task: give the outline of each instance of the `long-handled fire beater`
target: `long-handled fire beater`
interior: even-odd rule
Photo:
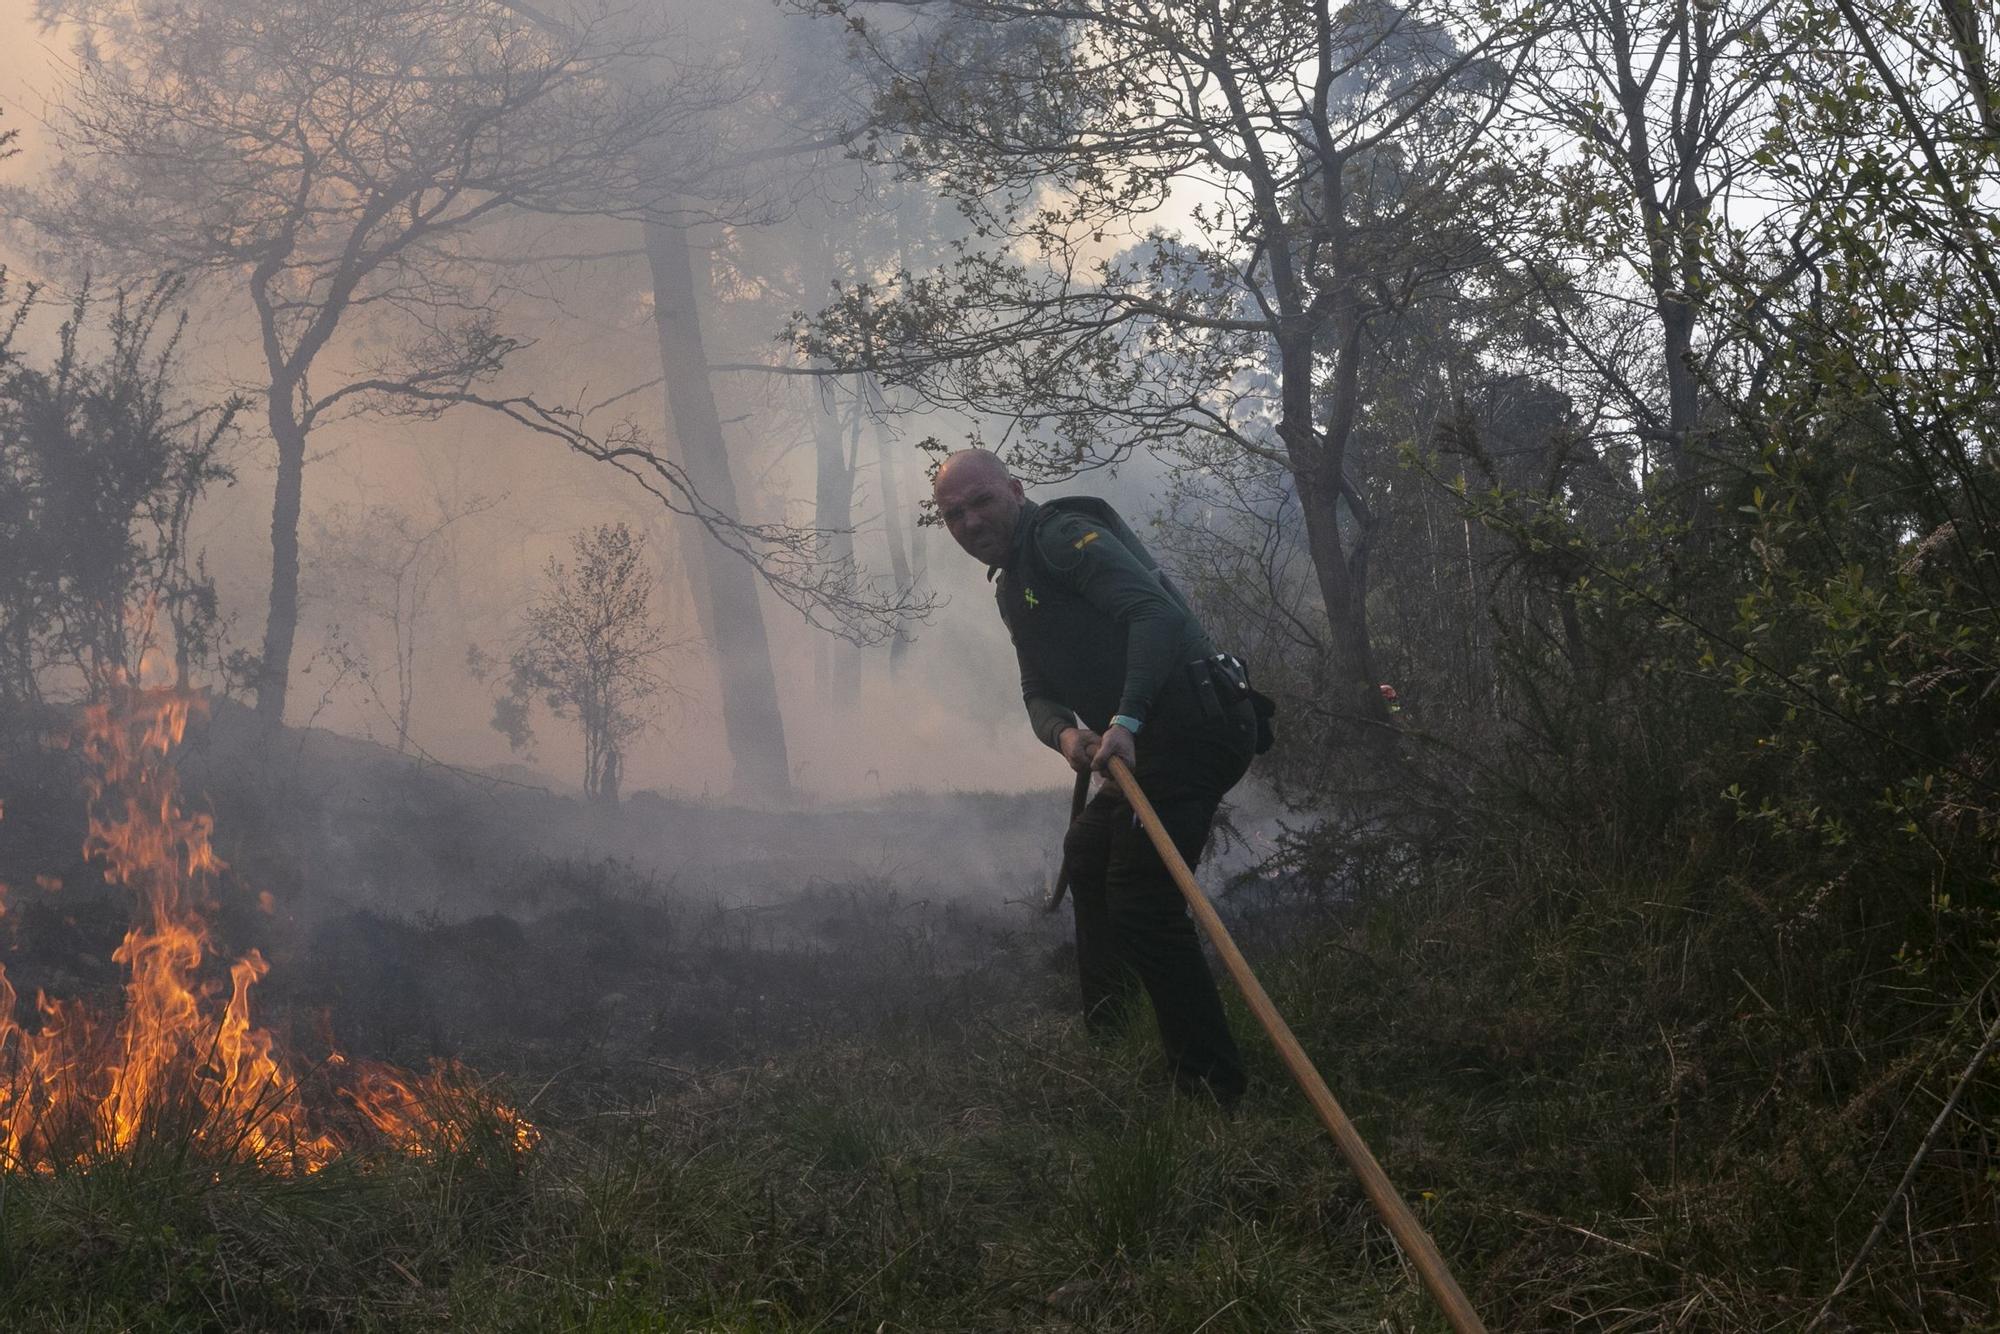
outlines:
[[[1404,1202],[1261,985],[1182,858],[1129,767],[1120,758],[1110,760],[1111,775],[1134,810],[1193,913],[1295,1081],[1299,1085],[1399,1246],[1413,1261],[1425,1285],[1457,1334],[1485,1334],[1484,1324],[1458,1284],[1431,1238]],[[1045,911],[1054,911],[1069,884],[1067,858],[1045,900]],[[1072,820],[1081,812],[1089,781],[1088,771],[1079,775],[1072,801]]]

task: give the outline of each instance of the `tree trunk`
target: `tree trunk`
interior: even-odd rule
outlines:
[[[594,771],[595,780],[588,795],[592,802],[615,809],[619,805],[622,774],[622,754],[616,746],[607,744],[602,748],[602,752]]]
[[[1663,335],[1664,375],[1668,399],[1667,432],[1671,438],[1672,460],[1677,483],[1689,492],[1690,507],[1696,487],[1695,462],[1692,451],[1699,410],[1699,385],[1692,359],[1695,312],[1690,300],[1677,293],[1661,292],[1656,307]]]
[[[1352,430],[1358,399],[1358,338],[1337,349],[1335,372],[1327,391],[1331,401],[1326,430],[1319,430],[1314,419],[1313,340],[1309,332],[1290,332],[1280,337],[1281,415],[1279,431],[1297,489],[1310,554],[1329,626],[1336,714],[1356,722],[1386,720],[1386,711],[1378,690],[1366,615],[1367,533],[1362,532],[1351,557],[1341,537],[1340,511],[1344,486],[1345,445]]]
[[[853,558],[852,530],[854,471],[849,464],[845,425],[814,384],[813,427],[816,467],[815,526],[821,534],[826,558],[835,562]],[[835,704],[851,703],[855,681],[853,646],[831,635],[819,635],[815,648],[822,699]]]
[[[583,787],[586,801],[596,801],[599,789],[601,753],[600,731],[592,710],[586,708],[579,708],[579,717],[584,743],[583,768]]]
[[[898,458],[892,449],[889,432],[882,422],[876,421],[874,432],[876,443],[883,532],[892,575],[899,589],[913,588],[915,576],[907,536],[908,519],[903,510]],[[911,641],[906,625],[900,623],[890,646],[890,667],[892,678],[901,666]]]
[[[1365,607],[1366,547],[1360,548],[1360,558],[1351,560],[1341,536],[1339,483],[1322,461],[1298,473],[1300,507],[1306,526],[1307,539],[1330,630],[1332,667],[1343,697],[1335,702],[1340,711],[1356,719],[1372,718],[1381,710]]]
[[[831,383],[814,380],[810,407],[815,455],[815,526],[822,535],[828,560],[837,561],[853,559],[853,502],[856,473],[846,437],[846,425],[836,407]],[[818,696],[824,702],[839,706],[851,705],[858,694],[859,655],[853,646],[833,636],[821,635],[815,642],[815,671]],[[828,234],[830,224],[823,220],[802,226],[801,283],[807,307],[815,307],[826,298],[837,262]],[[859,429],[858,406],[854,429]]]
[[[298,617],[299,555],[298,530],[301,508],[306,435],[293,410],[293,388],[288,381],[273,382],[268,392],[268,418],[278,457],[271,529],[272,553],[271,585],[265,637],[256,688],[256,715],[264,730],[274,733],[283,723],[288,691],[289,665],[294,646]]]
[[[790,768],[770,649],[754,571],[741,559],[712,549],[698,524],[677,523],[682,558],[697,604],[704,606],[703,625],[716,654],[725,729],[735,769],[732,786],[736,792],[780,799],[790,796]],[[653,280],[655,320],[672,431],[687,477],[707,505],[739,518],[735,484],[708,373],[686,228],[652,221],[645,226],[645,246]]]

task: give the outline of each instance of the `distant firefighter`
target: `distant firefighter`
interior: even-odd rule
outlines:
[[[995,454],[968,449],[945,459],[933,492],[940,517],[959,546],[990,567],[1000,610],[1016,648],[1024,699],[1035,734],[1079,771],[1106,773],[1113,756],[1129,763],[1184,859],[1197,863],[1219,803],[1268,741],[1267,713],[1238,660],[1216,651],[1185,600],[1123,520],[1101,499],[1068,496],[1037,505]],[[1180,893],[1117,785],[1107,782],[1070,828],[1065,843],[1085,1019],[1096,1033],[1116,1029],[1123,1004],[1142,984],[1154,1007],[1164,1050],[1178,1087],[1232,1106],[1245,1090],[1243,1064]]]

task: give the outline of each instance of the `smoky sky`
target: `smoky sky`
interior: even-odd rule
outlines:
[[[651,732],[628,747],[624,789],[720,796],[730,784],[714,657],[701,643],[671,524],[680,522],[624,477],[494,418],[462,411],[433,422],[364,417],[315,430],[305,484],[300,625],[287,722],[392,743],[394,639],[338,557],[342,538],[365,540],[370,510],[401,513],[416,532],[457,516],[429,548],[429,594],[416,626],[410,734],[425,753],[464,767],[527,766],[556,786],[575,786],[582,748],[573,727],[541,717],[533,756],[516,755],[490,723],[495,686],[474,681],[467,667],[468,646],[503,655],[550,557],[565,557],[572,535],[595,524],[624,522],[648,537],[660,615],[687,643],[665,663],[672,689]],[[811,628],[767,591],[763,596],[795,784],[806,795],[866,799],[901,789],[980,790],[1061,785],[1065,771],[1027,730],[1012,656],[982,569],[935,527],[914,530],[928,486],[919,438],[961,444],[968,423],[936,414],[895,421],[888,451],[903,511],[940,604],[892,672],[887,648],[855,649]],[[537,265],[500,308],[506,330],[531,342],[508,373],[546,399],[588,405],[606,401],[659,439],[666,431],[659,368],[644,261],[630,257]],[[745,520],[810,524],[813,514],[812,389],[806,382],[740,373],[714,377]],[[256,647],[268,597],[272,461],[254,409],[230,455],[239,480],[206,496],[192,527],[192,544],[207,557],[236,646]],[[68,39],[36,28],[27,0],[0,0],[0,104],[22,151],[0,168],[8,182],[32,182],[54,153],[44,111],[67,77]],[[255,389],[261,364],[239,296],[224,282],[190,301],[183,388],[197,401]],[[774,361],[782,356],[774,320],[732,316],[725,293],[703,321],[715,362]],[[873,446],[858,449],[854,517],[857,558],[886,576],[882,482]],[[1158,499],[1154,470],[1140,462],[1038,495],[1081,489],[1109,495],[1139,524]],[[704,238],[719,257],[718,274],[753,273],[742,236],[711,228]],[[63,280],[51,274],[51,294],[23,341],[45,352],[61,319]],[[571,225],[577,250],[630,248],[616,224]],[[16,280],[35,275],[31,256],[6,255]]]

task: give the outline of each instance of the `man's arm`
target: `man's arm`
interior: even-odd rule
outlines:
[[[1045,692],[1040,679],[1017,648],[1017,657],[1022,677],[1024,701],[1035,733],[1047,745],[1059,752],[1075,771],[1082,772],[1091,766],[1100,734],[1078,724],[1073,712]]]

